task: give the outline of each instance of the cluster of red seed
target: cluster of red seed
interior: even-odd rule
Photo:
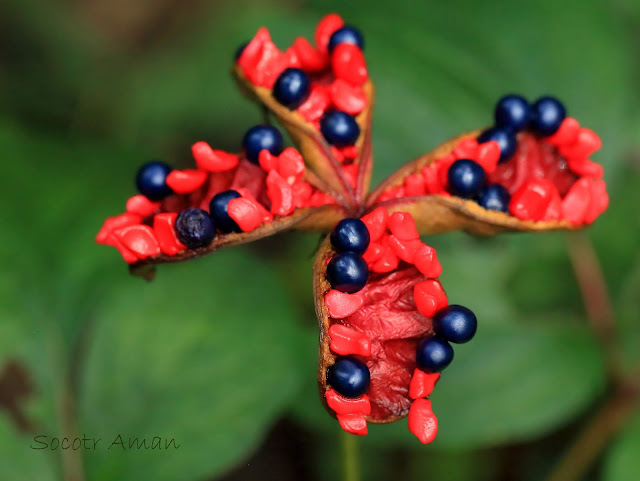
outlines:
[[[479,144],[475,138],[468,138],[459,142],[452,151],[416,173],[407,176],[402,185],[391,188],[381,194],[379,201],[411,196],[434,195],[450,196],[448,189],[448,170],[455,161],[463,158],[470,159],[482,166],[490,181],[504,186],[510,192],[509,213],[519,219],[535,221],[568,221],[574,225],[590,224],[608,207],[608,200],[602,167],[590,160],[589,156],[601,147],[601,140],[592,130],[580,127],[577,119],[566,117],[557,132],[550,136],[538,138],[528,133],[518,134],[518,149],[513,158],[499,165],[500,145],[494,141]]]
[[[385,208],[378,208],[361,218],[370,233],[370,245],[363,256],[371,272],[386,274],[378,279],[370,278],[369,284],[361,291],[351,294],[332,289],[327,292],[324,299],[330,321],[328,333],[330,338],[329,346],[332,353],[339,356],[359,356],[367,363],[371,372],[372,382],[369,392],[372,399],[366,394],[354,399],[347,398],[328,388],[325,394],[328,406],[334,411],[341,426],[346,431],[360,435],[367,434],[366,416],[372,415],[371,403],[375,405],[373,420],[388,416],[383,398],[393,392],[412,400],[408,418],[409,428],[423,443],[431,442],[437,434],[437,420],[427,399],[439,377],[439,373],[427,373],[415,368],[415,347],[418,339],[433,335],[429,320],[441,309],[449,304],[438,278],[442,270],[434,249],[421,242],[413,218],[406,212],[395,212],[389,216]],[[376,317],[369,314],[370,303],[380,302],[379,282],[384,283],[385,298],[393,305],[388,308],[410,311],[417,309],[419,315],[407,314],[397,318],[391,329],[379,324]],[[394,345],[394,351],[407,353],[390,359],[385,352],[385,342],[402,342],[406,338],[407,346]],[[383,311],[376,308],[378,315]],[[410,307],[403,304],[410,302]]]
[[[308,97],[296,110],[306,122],[310,123],[319,132],[320,121],[324,113],[336,109],[356,117],[367,108],[368,100],[363,87],[369,78],[365,58],[359,46],[347,43],[342,43],[336,46],[330,54],[328,48],[329,40],[334,32],[344,26],[344,20],[337,14],[329,14],[320,21],[315,31],[315,46],[310,44],[306,38],[300,37],[284,52],[280,51],[272,41],[269,32],[266,28],[260,28],[254,37],[243,50],[237,61],[238,66],[246,78],[255,86],[272,89],[277,78],[286,68],[298,68],[304,70],[309,76],[311,85]],[[358,156],[358,149],[354,144],[344,147],[330,146],[333,155],[341,165],[347,181],[355,188],[358,168],[354,163]]]
[[[319,206],[336,202],[331,197],[316,189],[304,180],[305,166],[302,156],[293,148],[287,148],[278,156],[271,155],[266,149],[260,153],[260,167],[246,160],[244,156],[213,149],[205,142],[198,142],[191,146],[197,169],[172,170],[165,181],[174,193],[160,202],[154,202],[139,194],[128,199],[125,213],[106,219],[96,238],[96,242],[117,248],[126,262],[131,263],[162,254],[172,257],[187,248],[178,239],[174,227],[175,220],[179,212],[189,207],[198,207],[208,212],[210,200],[218,193],[231,188],[242,196],[228,202],[228,214],[237,224],[243,232],[251,232],[265,223],[272,222],[275,216],[290,216],[295,209]]]

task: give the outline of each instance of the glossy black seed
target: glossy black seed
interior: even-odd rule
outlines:
[[[490,184],[483,188],[478,195],[477,201],[480,206],[486,209],[508,213],[509,211],[509,207],[510,195],[506,188],[499,184]]]
[[[484,185],[486,181],[486,175],[484,169],[479,164],[472,160],[468,159],[459,159],[452,164],[448,171],[449,190],[455,195],[465,198],[472,198],[476,196]]]
[[[210,216],[214,219],[216,227],[224,233],[237,232],[241,232],[241,230],[235,221],[228,215],[228,205],[230,200],[241,197],[241,196],[236,190],[226,190],[215,195],[210,202]]]
[[[172,193],[172,191],[166,183],[166,178],[173,169],[168,165],[159,161],[152,161],[141,166],[137,172],[136,177],[136,185],[139,192],[152,201],[160,201]]]
[[[334,364],[327,369],[327,382],[335,391],[344,396],[350,398],[356,398],[366,393],[370,384],[370,373],[366,364],[358,359],[351,357],[341,357]]]
[[[418,368],[423,371],[433,373],[442,371],[452,362],[454,355],[453,347],[446,341],[435,336],[423,339],[418,345],[416,352],[416,361]]]
[[[357,218],[347,218],[340,221],[335,227],[331,233],[330,238],[332,245],[337,251],[344,252],[353,252],[359,254],[363,254],[369,246],[370,240],[370,234],[364,222]]]
[[[362,289],[367,283],[369,272],[367,264],[362,257],[349,251],[333,256],[327,266],[326,275],[327,279],[333,288],[339,291],[349,293],[354,293]]]
[[[532,128],[541,135],[549,136],[555,133],[562,123],[566,116],[566,110],[563,104],[557,99],[550,96],[546,96],[538,99],[532,106]]]
[[[176,219],[174,228],[178,239],[185,245],[190,248],[195,248],[207,246],[211,243],[215,236],[215,224],[207,212],[201,209],[195,208],[189,208],[179,213]]]
[[[433,326],[436,333],[439,337],[447,341],[455,343],[465,343],[471,340],[475,335],[477,328],[477,319],[474,313],[466,307],[458,305],[450,305],[437,312],[433,318]]]

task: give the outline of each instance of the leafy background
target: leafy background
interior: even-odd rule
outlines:
[[[498,480],[544,480],[592,417],[620,391],[607,372],[604,355],[588,322],[569,254],[579,246],[594,246],[614,308],[618,330],[612,342],[627,374],[640,362],[640,220],[636,209],[640,200],[640,10],[638,2],[581,0],[524,2],[455,0],[444,2],[378,1],[243,1],[5,0],[0,6],[0,184],[2,227],[0,293],[0,480],[73,480],[338,479],[340,471],[339,429],[318,403],[315,385],[317,331],[312,307],[310,270],[318,236],[291,233],[184,265],[164,267],[151,285],[129,277],[116,251],[92,243],[103,218],[121,210],[137,165],[154,156],[187,166],[191,142],[204,139],[222,148],[236,149],[245,129],[259,120],[259,113],[235,91],[228,74],[232,52],[261,25],[269,26],[280,46],[311,32],[319,17],[334,10],[365,31],[368,63],[378,91],[374,129],[376,180],[455,133],[489,123],[494,101],[511,90],[532,97],[551,92],[565,100],[571,114],[601,134],[605,145],[595,158],[605,166],[611,197],[610,211],[582,237],[554,234],[475,239],[458,233],[430,238],[444,265],[443,281],[452,300],[473,307],[482,323],[476,341],[460,349],[432,398],[442,429],[436,442],[426,448],[415,441],[403,422],[371,429],[371,435],[359,441],[363,479]],[[633,418],[637,390],[619,428],[603,441],[584,480],[633,481],[640,479],[640,418]],[[126,452],[105,448],[116,435],[176,438],[179,450]],[[97,450],[30,450],[35,435],[103,437]]]

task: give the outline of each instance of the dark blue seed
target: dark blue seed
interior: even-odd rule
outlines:
[[[185,245],[190,248],[195,248],[207,246],[211,243],[215,236],[215,224],[207,212],[201,209],[195,208],[189,208],[179,213],[176,219],[174,228],[178,239]]]
[[[166,183],[166,178],[173,168],[160,161],[152,161],[141,166],[137,172],[135,181],[138,191],[150,200],[154,201],[158,201],[163,199],[172,193],[171,189]]]
[[[527,128],[531,120],[531,107],[526,99],[517,95],[508,95],[501,98],[496,105],[495,114],[495,126],[502,128],[507,128],[515,132],[523,130]]]
[[[501,153],[499,163],[505,162],[511,158],[515,152],[517,147],[517,140],[513,131],[508,128],[504,128],[492,127],[492,128],[485,130],[477,139],[479,143],[484,143],[490,141],[495,141],[499,144]]]
[[[360,135],[360,129],[354,117],[343,111],[335,110],[324,114],[320,123],[321,132],[328,143],[339,147],[343,147],[353,145]]]
[[[273,96],[278,102],[290,109],[295,109],[305,101],[309,94],[310,88],[310,81],[308,76],[303,70],[296,68],[288,68],[282,72],[276,81],[273,88]]]
[[[370,240],[370,234],[364,222],[357,218],[347,218],[342,220],[336,225],[331,234],[330,238],[332,245],[337,251],[344,252],[353,252],[357,254],[363,254],[369,246]]]
[[[478,195],[477,201],[480,206],[486,209],[508,213],[509,211],[509,207],[510,195],[506,188],[499,184],[490,184],[482,189]]]
[[[450,344],[446,341],[434,336],[429,338],[424,339],[418,344],[416,352],[416,361],[418,368],[425,372],[433,373],[442,371],[452,362],[454,355],[453,349]]]
[[[327,369],[327,382],[334,390],[345,397],[356,398],[366,393],[370,384],[370,373],[366,364],[358,359],[351,357],[343,357],[336,360],[334,364]]]
[[[274,155],[278,155],[282,152],[284,143],[282,135],[279,130],[274,127],[267,125],[258,125],[249,129],[244,136],[242,143],[245,155],[250,162],[258,165],[259,154],[264,148]]]
[[[459,305],[450,305],[437,312],[433,318],[433,326],[436,333],[439,337],[447,341],[455,343],[465,343],[471,340],[475,335],[477,328],[477,319],[474,313],[467,308]]]
[[[362,257],[357,254],[350,252],[345,252],[333,256],[327,266],[326,275],[327,279],[333,288],[339,291],[349,293],[354,293],[362,289],[367,283],[369,273],[367,264]]]
[[[329,39],[328,48],[329,54],[334,50],[336,46],[342,43],[349,43],[358,46],[362,51],[364,48],[364,40],[360,31],[354,27],[350,26],[344,26],[333,33]]]
[[[556,98],[550,96],[546,96],[538,99],[532,106],[532,129],[543,136],[549,136],[555,133],[562,123],[566,116],[566,110],[563,104]]]
[[[241,196],[236,190],[228,190],[219,193],[214,196],[210,202],[210,214],[214,221],[217,228],[225,233],[236,232],[241,232],[241,230],[235,221],[228,215],[228,205],[230,200],[241,197]]]
[[[469,159],[459,159],[452,164],[448,171],[449,190],[455,195],[465,198],[471,198],[475,197],[484,185],[486,180],[486,175],[484,169],[477,163]]]

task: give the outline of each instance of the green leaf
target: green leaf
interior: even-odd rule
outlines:
[[[36,449],[44,446],[34,441],[33,437],[18,434],[15,427],[4,417],[0,417],[0,460],[0,478],[4,481],[22,481],[26,480],[53,481],[57,479],[54,454],[50,449]]]
[[[93,332],[94,341],[82,377],[80,424],[85,431],[103,437],[104,447],[86,458],[90,479],[153,479],[157,480],[200,479],[228,469],[254,449],[266,430],[296,392],[302,375],[301,367],[296,359],[300,335],[293,321],[295,317],[281,285],[274,281],[272,273],[263,263],[241,251],[219,253],[201,262],[163,268],[151,285],[133,278],[104,300],[95,314],[99,322]],[[176,450],[123,450],[119,444],[107,449],[120,433],[122,439],[159,436],[174,440],[181,447]],[[203,457],[203,448],[210,454]]]
[[[626,427],[610,448],[605,462],[603,479],[610,481],[637,481],[640,477],[640,463],[638,463],[638,454],[640,451],[640,415],[630,422]]]

